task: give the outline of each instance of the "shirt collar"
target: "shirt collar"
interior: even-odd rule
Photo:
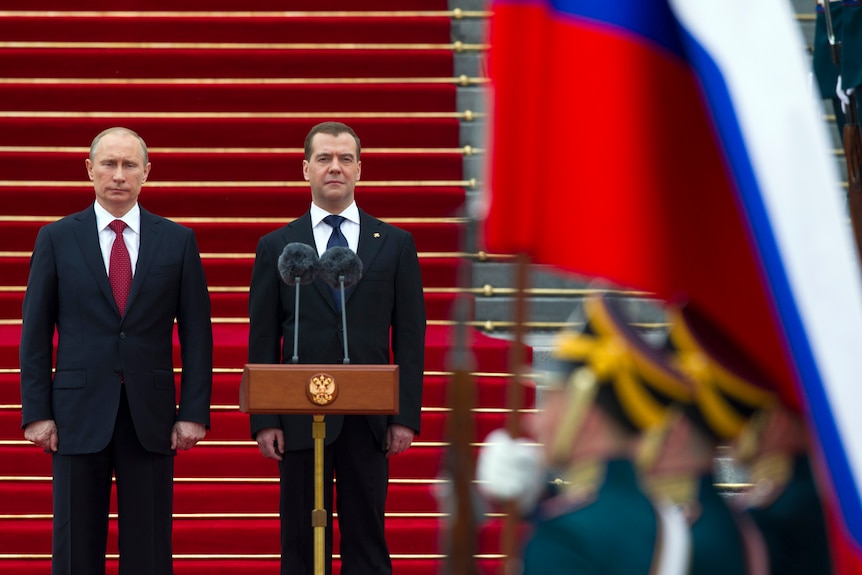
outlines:
[[[116,219],[120,219],[126,223],[127,227],[136,233],[140,234],[140,209],[139,204],[135,203],[133,207],[125,214],[121,217],[117,218],[111,214],[97,202],[94,202],[94,208],[96,217],[97,229],[101,231],[108,227],[109,224]]]
[[[324,218],[331,214],[318,206],[312,202],[310,212],[312,228],[316,227]],[[354,201],[343,211],[339,215],[352,222],[359,224],[359,211],[356,202]]]

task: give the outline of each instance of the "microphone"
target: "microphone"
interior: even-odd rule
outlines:
[[[277,267],[282,279],[287,285],[308,284],[313,281],[319,266],[319,258],[314,248],[307,244],[299,242],[293,242],[286,245],[282,253],[279,257]]]
[[[293,242],[286,245],[282,253],[278,258],[277,267],[282,280],[288,285],[296,286],[295,292],[293,356],[292,363],[298,363],[298,332],[300,291],[299,286],[312,283],[318,271],[320,262],[316,250],[307,244],[299,242]]]
[[[344,357],[343,364],[350,364],[347,345],[347,332],[346,309],[344,293],[345,288],[355,284],[361,279],[363,265],[358,256],[351,249],[344,247],[337,246],[327,249],[320,257],[318,275],[325,283],[334,289],[339,290],[342,320]]]

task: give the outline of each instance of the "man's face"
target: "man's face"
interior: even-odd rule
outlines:
[[[353,202],[355,185],[360,176],[361,163],[357,158],[357,149],[355,139],[347,132],[336,136],[319,132],[313,137],[312,142],[310,160],[303,160],[303,176],[310,183],[313,203],[331,213],[337,214],[344,210]]]
[[[97,202],[114,216],[119,217],[123,215],[134,206],[150,170],[150,163],[144,164],[142,147],[138,139],[129,134],[120,132],[105,134],[97,145],[92,161],[88,158],[85,162],[89,177],[94,184]]]
[[[543,397],[541,403],[541,413],[525,419],[525,425],[528,432],[542,444],[546,461],[550,463],[557,463],[552,452],[552,447],[556,440],[558,430],[565,409],[566,399],[564,391],[560,389],[548,389],[543,391]]]

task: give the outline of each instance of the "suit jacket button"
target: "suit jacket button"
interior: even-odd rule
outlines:
[[[121,340],[126,338],[126,334],[124,332],[120,332],[119,336]]]
[[[343,328],[342,324],[338,324],[336,329],[339,333],[343,332]]]
[[[113,371],[114,375],[120,376],[122,372],[119,370],[115,370]]]

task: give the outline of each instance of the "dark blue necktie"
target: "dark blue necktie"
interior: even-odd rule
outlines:
[[[332,231],[327,243],[327,249],[334,247],[348,247],[348,243],[340,228],[341,225],[346,218],[338,215],[329,215],[324,218],[324,222],[332,227]],[[335,302],[337,310],[341,311],[341,289],[330,286],[330,291]]]
[[[327,249],[335,246],[342,247],[349,247],[346,238],[341,231],[340,227],[345,219],[343,216],[335,215],[329,215],[324,218],[325,222],[332,227],[332,231],[327,243]]]

